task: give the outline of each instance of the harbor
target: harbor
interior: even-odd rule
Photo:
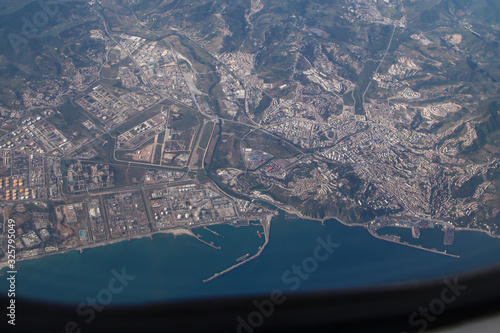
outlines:
[[[270,239],[261,255],[253,261],[246,260],[238,268],[207,283],[201,281],[237,263],[236,259],[247,253],[253,256],[264,243],[256,234],[257,229],[262,233],[262,227],[237,228],[230,225],[208,226],[213,230],[226,237],[220,238],[201,228],[193,230],[195,234],[202,234],[205,241],[213,239],[222,249],[216,250],[199,242],[193,237],[175,237],[171,234],[163,233],[154,234],[154,241],[147,237],[85,250],[82,255],[76,251],[19,262],[20,280],[23,285],[18,296],[57,302],[71,302],[77,305],[89,295],[108,283],[111,269],[119,270],[125,266],[127,274],[138,276],[122,294],[116,295],[115,304],[124,305],[139,302],[151,302],[159,299],[168,301],[197,297],[222,297],[238,295],[263,294],[277,288],[288,291],[289,285],[282,281],[282,274],[294,264],[311,255],[317,244],[316,238],[331,235],[332,241],[341,245],[310,279],[303,281],[302,290],[319,290],[318,283],[325,276],[331,277],[325,287],[334,290],[424,280],[489,267],[497,263],[500,257],[500,240],[480,232],[455,230],[454,244],[449,247],[448,252],[460,255],[459,259],[384,240],[377,239],[363,228],[352,228],[332,220],[321,224],[310,220],[294,219],[281,214],[273,220]],[[421,238],[429,249],[445,247],[442,243],[442,231],[437,229],[423,230]],[[57,292],[61,279],[76,291],[72,293]],[[405,228],[398,228],[405,236],[402,240],[412,240],[411,230]],[[85,288],[81,287],[86,281],[93,283]],[[7,281],[3,279],[3,286],[8,289]],[[253,273],[254,279],[247,279]]]
[[[263,225],[264,233],[263,231],[265,241],[263,245],[259,247],[259,251],[255,255],[251,256],[248,254],[244,256],[237,259],[238,263],[220,272],[215,274],[209,278],[203,280],[203,283],[207,283],[241,266],[247,262],[255,259],[260,256],[269,242],[270,238],[270,230],[271,222],[274,216],[271,215],[261,222],[262,227]],[[261,235],[259,232],[259,238]]]
[[[420,239],[422,229],[436,229],[440,228],[444,233],[443,244],[449,246],[453,244],[454,240],[454,233],[455,229],[451,223],[435,220],[411,218],[404,216],[394,216],[390,217],[383,217],[376,220],[365,226],[371,235],[379,239],[411,247],[430,252],[457,258],[461,257],[458,255],[448,253],[447,250],[441,251],[435,248],[429,248],[419,244],[412,244],[407,241],[402,240],[401,236],[392,234],[384,234],[380,231],[386,228],[398,228],[411,229],[411,235],[413,239]]]
[[[434,248],[431,249],[429,248],[424,247],[420,245],[414,245],[407,242],[401,241],[401,237],[394,235],[380,235],[376,232],[369,228],[367,228],[367,229],[373,237],[383,240],[406,246],[415,248],[417,249],[426,251],[447,256],[456,258],[460,258],[460,256],[458,255],[447,253],[447,251],[440,251]]]

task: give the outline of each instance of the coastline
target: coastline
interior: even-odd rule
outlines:
[[[280,209],[291,215],[294,215],[301,219],[315,221],[323,223],[329,220],[335,220],[344,225],[350,227],[365,227],[373,221],[369,221],[364,223],[348,223],[334,216],[325,216],[325,217],[321,219],[319,218],[315,218],[304,215],[295,209],[293,209],[289,207],[279,207],[279,209]]]
[[[455,231],[469,231],[480,232],[484,233],[489,236],[493,238],[500,238],[500,234],[498,235],[494,235],[490,232],[485,230],[479,229],[465,228],[457,227],[456,226]]]
[[[349,267],[359,267],[364,273],[359,285],[372,283],[373,279],[388,278],[387,283],[439,277],[471,269],[477,270],[498,263],[500,252],[491,252],[487,249],[499,249],[500,243],[478,233],[464,233],[454,250],[448,252],[462,255],[460,259],[436,255],[426,251],[417,251],[409,247],[397,247],[388,242],[380,242],[360,228],[347,228],[332,221],[322,225],[298,219],[294,216],[287,216],[282,212],[272,220],[273,237],[260,256],[246,265],[237,268],[206,284],[201,281],[237,263],[237,259],[248,253],[253,256],[264,243],[264,235],[261,240],[256,234],[257,229],[263,235],[263,227],[252,227],[251,231],[227,225],[212,228],[225,236],[226,241],[200,228],[191,230],[196,234],[200,233],[207,242],[212,240],[224,250],[217,251],[202,245],[191,238],[181,238],[176,241],[170,236],[155,236],[155,241],[142,240],[89,251],[82,257],[75,253],[26,263],[18,266],[18,276],[25,286],[19,290],[20,294],[50,300],[52,296],[59,300],[78,303],[104,286],[111,264],[115,268],[126,267],[128,272],[138,276],[140,283],[132,286],[132,294],[124,294],[123,304],[139,301],[151,301],[151,299],[178,300],[201,295],[219,295],[223,297],[229,293],[245,292],[249,290],[264,293],[278,287],[284,290],[287,285],[280,278],[283,272],[301,259],[311,255],[316,239],[331,234],[333,242],[342,242],[344,249],[336,254],[339,264],[322,266],[320,273],[335,276],[346,268],[346,276],[341,275],[339,279],[328,280],[330,288],[342,288],[351,284],[352,279],[361,276]],[[82,290],[75,296],[60,294],[58,285],[63,281],[82,284]],[[407,264],[411,267],[422,266],[410,274],[412,270],[398,269],[380,270],[378,263],[382,263],[383,267],[401,267]],[[136,260],[145,254],[154,254],[159,260]],[[104,276],[95,281],[87,279],[85,274]],[[470,253],[468,240],[481,252]],[[168,286],[153,291],[149,286]],[[243,282],[249,278],[255,281],[249,284]],[[242,241],[249,245],[240,250]],[[184,268],[172,272],[180,264]],[[71,271],[64,267],[75,267]],[[195,259],[186,261],[187,257]],[[45,273],[39,276],[38,272]]]
[[[315,221],[323,223],[328,220],[334,220],[340,223],[345,226],[352,227],[363,227],[369,232],[372,237],[382,240],[405,246],[407,246],[426,251],[451,257],[460,258],[460,256],[427,248],[420,246],[396,241],[385,238],[375,233],[370,230],[369,226],[374,220],[363,223],[348,223],[336,217],[332,216],[327,216],[321,219],[317,218],[309,217],[304,215],[295,209],[290,207],[278,207],[282,210],[291,215],[296,216],[301,219]],[[484,233],[490,237],[496,239],[500,239],[500,235],[494,235],[490,232],[486,230],[479,229],[465,228],[455,227],[454,231],[480,232]]]
[[[366,227],[372,222],[376,220],[372,220],[364,223],[348,223],[334,216],[327,216],[321,219],[319,218],[315,218],[306,216],[294,209],[287,207],[278,207],[282,210],[291,215],[294,215],[302,219],[316,221],[324,223],[328,220],[335,220],[344,225],[350,227]],[[490,237],[495,238],[500,238],[500,234],[496,236],[489,231],[481,229],[476,229],[464,227],[455,227],[454,230],[457,231],[461,231],[480,232],[484,233]]]
[[[72,251],[79,251],[80,255],[86,249],[102,247],[135,239],[142,239],[148,237],[153,240],[153,235],[160,234],[172,234],[175,239],[179,236],[184,235],[193,237],[202,243],[213,248],[220,251],[221,247],[207,242],[203,240],[190,229],[179,227],[177,228],[167,229],[163,230],[116,239],[108,240],[101,242],[59,251],[56,251],[26,258],[16,260],[16,263],[24,261],[33,260],[54,255],[68,253]],[[278,213],[266,216],[266,222],[268,226],[267,228],[264,223],[262,224],[265,231],[266,241],[262,248],[254,257],[259,256],[269,239],[269,230],[271,221]],[[9,267],[8,261],[0,261],[0,276],[4,275],[3,269]],[[203,226],[206,230],[208,226],[225,224],[223,223],[215,223]],[[242,264],[249,260],[255,259],[252,257],[238,264]],[[209,229],[211,233],[215,232]]]
[[[182,235],[191,236],[206,244],[206,245],[216,248],[210,244],[203,241],[192,232],[192,230],[184,228],[174,228],[170,229],[152,232],[144,234],[136,235],[125,238],[121,238],[109,240],[102,242],[91,244],[87,246],[83,246],[65,250],[46,253],[39,255],[18,260],[16,260],[16,263],[24,261],[39,259],[45,257],[53,255],[68,253],[72,251],[79,251],[80,255],[86,249],[96,248],[114,244],[132,240],[135,239],[140,239],[148,237],[153,240],[153,235],[160,234],[171,234],[175,237]],[[0,264],[0,276],[3,275],[2,269],[9,267],[8,261],[2,261]]]
[[[16,260],[16,263],[28,260],[32,260],[54,255],[67,253],[73,251],[79,251],[81,254],[86,249],[101,247],[135,239],[140,239],[148,237],[153,240],[153,235],[160,234],[172,234],[175,238],[182,235],[191,236],[195,238],[206,245],[218,250],[222,247],[204,241],[190,229],[186,228],[173,228],[122,238],[114,239],[60,251],[56,251],[26,258]],[[371,232],[368,226],[372,221],[364,223],[348,223],[334,216],[327,216],[323,218],[315,218],[304,215],[292,207],[287,206],[277,207],[288,214],[304,220],[314,221],[324,223],[329,220],[334,220],[345,226],[352,227],[363,227],[367,229],[373,237],[378,239],[392,242],[397,244],[409,246],[414,248],[454,257],[460,257],[455,255],[442,252],[410,244],[393,241],[389,240]],[[266,216],[266,222],[262,224],[264,228],[265,242],[257,254],[221,272],[215,274],[211,277],[202,281],[205,283],[238,267],[246,262],[254,259],[260,255],[268,243],[270,226],[272,219],[277,216],[277,212]],[[490,232],[486,230],[456,227],[455,231],[481,232],[493,238],[500,239],[500,235],[494,235]],[[4,275],[3,269],[10,267],[8,261],[0,261],[0,276]],[[208,226],[215,225],[210,223]],[[208,227],[204,226],[205,230]]]

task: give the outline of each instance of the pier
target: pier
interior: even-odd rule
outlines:
[[[416,239],[419,239],[421,234],[420,232],[420,228],[418,226],[414,225],[411,227],[412,231],[412,237]]]
[[[204,229],[214,234],[223,238],[225,237],[222,235],[221,235],[215,231],[212,230],[205,226]]]
[[[445,245],[449,245],[453,244],[454,240],[454,229],[452,228],[446,228],[445,231],[444,243]]]

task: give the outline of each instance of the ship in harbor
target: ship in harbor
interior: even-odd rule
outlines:
[[[250,254],[248,253],[242,256],[235,261],[240,262],[247,260],[249,258]]]

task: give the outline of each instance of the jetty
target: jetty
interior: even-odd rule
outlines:
[[[204,229],[212,233],[213,234],[221,237],[224,238],[224,237],[225,236],[221,235],[215,231],[208,228],[209,227],[204,226]]]

